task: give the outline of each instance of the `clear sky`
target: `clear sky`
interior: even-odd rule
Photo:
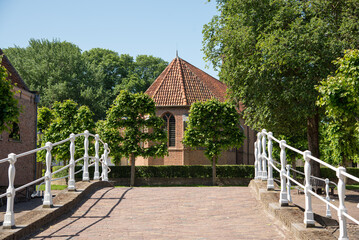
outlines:
[[[218,73],[214,71],[211,65],[203,60],[202,43],[203,37],[202,33],[203,25],[209,22],[213,16],[217,14],[215,1],[208,2],[205,0],[95,0],[0,0],[0,49],[15,46],[26,47],[30,38],[40,39],[45,38],[51,40],[55,38],[73,43],[79,46],[83,51],[98,47],[114,50],[120,54],[126,53],[135,57],[140,54],[154,55],[170,62],[175,56],[177,48],[180,57],[213,76],[218,78]],[[205,68],[206,64],[209,68]]]

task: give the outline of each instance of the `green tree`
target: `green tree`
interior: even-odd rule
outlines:
[[[359,43],[359,2],[355,0],[330,0],[326,1],[318,0],[306,1],[288,0],[240,0],[230,0],[226,1],[218,1],[219,16],[214,16],[211,22],[205,25],[203,31],[204,36],[203,47],[206,59],[211,61],[215,67],[220,68],[220,77],[229,86],[231,97],[235,99],[240,99],[246,107],[244,111],[244,117],[248,125],[257,130],[264,128],[269,129],[276,134],[290,136],[296,136],[297,132],[306,129],[308,146],[313,155],[319,157],[319,129],[320,109],[315,105],[318,94],[314,87],[322,79],[326,78],[335,68],[332,60],[342,55],[344,49],[356,47]],[[312,161],[313,175],[320,175],[319,165]]]
[[[121,157],[129,157],[131,162],[131,186],[135,185],[135,160],[137,156],[147,157],[164,156],[167,152],[167,145],[166,134],[163,128],[164,124],[163,120],[155,115],[155,104],[149,96],[142,93],[138,93],[134,94],[127,91],[122,91],[115,100],[111,108],[108,110],[106,120],[98,124],[99,129],[101,129],[100,134],[106,142],[108,142],[111,147],[111,154],[114,158],[114,162],[120,161]]]
[[[231,148],[238,147],[238,148],[243,144],[244,136],[243,132],[240,129],[240,123],[239,121],[240,117],[234,105],[227,103],[222,103],[215,99],[212,99],[205,102],[196,102],[191,105],[188,126],[183,141],[185,145],[195,148],[201,147],[205,148],[204,154],[212,163],[213,173],[212,171],[213,185],[216,185],[216,164],[220,155],[222,152]]]
[[[358,85],[359,79],[359,50],[355,50],[347,50],[342,58],[338,58],[334,63],[337,67],[335,74],[320,82],[320,84],[316,87],[320,94],[318,105],[325,107],[325,113],[328,118],[325,128],[326,138],[330,147],[327,158],[331,158],[334,163],[350,166],[351,161],[358,162],[358,154],[359,146],[358,142],[359,118],[359,89]]]
[[[0,55],[0,133],[4,131],[5,130],[10,131],[12,126],[11,122],[18,122],[19,110],[18,106],[18,102],[15,98],[15,92],[12,85],[10,80],[8,78],[8,74],[6,69],[1,64],[3,55]]]
[[[75,102],[71,100],[67,100],[62,102],[55,102],[51,109],[44,107],[38,109],[38,122],[43,134],[42,145],[44,146],[46,142],[50,142],[54,143],[65,139],[69,137],[71,133],[82,133],[86,130],[93,132],[95,125],[93,119],[93,114],[87,106],[80,106]],[[53,147],[52,154],[57,162],[63,162],[64,166],[68,164],[70,157],[69,149],[70,143],[69,142]],[[84,137],[77,137],[75,143],[75,157],[76,159],[83,156],[84,152]],[[40,161],[45,161],[45,151],[40,151],[38,157]],[[93,154],[94,149],[93,144],[90,144],[88,153]]]

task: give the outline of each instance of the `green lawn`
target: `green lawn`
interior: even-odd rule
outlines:
[[[51,190],[63,190],[67,188],[67,185],[51,185]],[[44,191],[45,189],[45,184],[44,184],[42,185],[41,185],[39,189],[40,191]]]

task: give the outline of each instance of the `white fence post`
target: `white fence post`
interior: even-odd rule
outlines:
[[[16,170],[15,169],[15,163],[17,159],[16,154],[12,153],[8,154],[8,158],[10,158],[9,162],[8,175],[9,185],[7,189],[7,205],[6,212],[4,216],[3,228],[5,229],[9,229],[14,227],[15,225],[14,210],[14,203],[15,193],[14,182]]]
[[[308,227],[312,227],[315,225],[314,218],[312,210],[312,204],[311,195],[309,191],[310,189],[311,191],[312,187],[310,183],[311,173],[310,158],[307,156],[312,155],[310,151],[306,150],[303,155],[305,162],[304,170],[305,174],[305,190],[304,188],[305,194],[305,205],[304,220],[304,224]]]
[[[346,218],[343,214],[343,213],[347,213],[347,210],[344,203],[345,197],[345,176],[341,173],[346,171],[347,170],[343,167],[339,167],[337,171],[338,183],[338,188],[339,208],[338,212],[339,226],[340,231],[338,240],[347,240],[348,238],[347,233],[347,229]]]
[[[45,190],[43,204],[43,208],[51,208],[53,205],[51,189],[51,184],[52,174],[51,170],[52,158],[51,152],[52,148],[52,144],[51,142],[47,142],[46,145],[47,148],[45,149],[47,150],[46,157],[46,163],[45,182]]]
[[[266,156],[267,158],[266,149],[266,130],[264,129],[261,131],[263,132],[262,135],[263,136],[262,139],[262,165],[263,163],[262,170],[262,180],[267,180],[267,167],[266,165],[267,161]]]
[[[286,173],[288,177],[287,178],[287,196],[288,202],[292,202],[291,193],[291,183],[289,178],[288,178],[290,175],[290,165],[288,164],[287,163],[286,168],[287,172]]]
[[[258,153],[257,144],[258,140],[257,139],[254,143],[255,160],[254,164],[255,170],[255,179],[259,179],[258,166],[259,163],[258,158]]]
[[[104,151],[102,165],[102,180],[104,181],[108,181],[108,166],[107,168],[108,162],[108,144],[106,143],[105,142]]]
[[[99,172],[99,136],[97,133],[95,136],[95,167],[94,176],[94,180],[98,180],[100,179]]]
[[[84,148],[84,157],[83,172],[83,176],[82,180],[85,181],[89,181],[90,179],[89,180],[88,163],[89,157],[88,152],[89,142],[88,137],[89,139],[89,132],[90,131],[86,130],[83,132],[85,133]]]
[[[327,202],[326,207],[326,217],[330,218],[332,217],[330,208],[329,204],[327,204],[330,202],[329,191],[329,180],[327,177],[325,180],[326,187],[325,185],[326,197],[326,199],[328,203]]]
[[[268,175],[267,186],[267,190],[274,190],[273,172],[272,164],[273,164],[272,152],[273,146],[272,139],[271,137],[273,136],[272,132],[269,132],[268,135],[268,156],[269,160],[268,167]]]
[[[259,133],[261,132],[257,133],[257,140],[258,156],[258,179],[262,179],[262,163],[261,146],[261,133]]]
[[[74,191],[76,190],[75,183],[75,174],[74,176],[75,170],[75,160],[74,156],[75,152],[75,134],[71,133],[70,136],[70,161],[69,172],[68,189],[70,191]]]
[[[285,175],[286,171],[285,172],[286,161],[286,157],[285,146],[286,142],[285,140],[281,140],[280,143],[281,152],[280,152],[281,170],[280,174],[281,182],[281,187],[280,198],[279,202],[281,206],[287,206],[288,204],[287,194],[286,189],[286,179]]]

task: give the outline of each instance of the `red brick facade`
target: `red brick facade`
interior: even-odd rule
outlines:
[[[19,133],[20,137],[19,140],[13,140],[9,137],[9,133],[5,131],[0,134],[0,159],[6,158],[9,153],[19,154],[36,148],[36,127],[37,101],[36,94],[29,91],[27,87],[6,57],[4,55],[2,65],[6,67],[9,73],[9,79],[11,79],[12,83],[18,85],[13,89],[17,92],[15,96],[18,100],[18,104],[21,110],[19,118]],[[22,185],[32,181],[35,179],[36,163],[35,154],[19,158],[18,158],[15,166],[16,170],[15,179],[15,185]],[[0,186],[8,186],[8,163],[2,163],[0,166]],[[0,48],[0,54],[2,53]]]

